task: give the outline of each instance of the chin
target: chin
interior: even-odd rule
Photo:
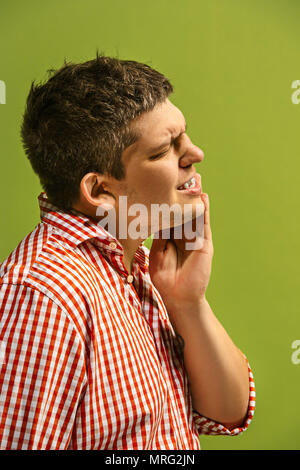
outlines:
[[[201,224],[201,219],[204,219],[204,215],[205,207],[204,203],[201,197],[196,197],[193,201],[181,202],[174,203],[173,206],[177,205],[175,206],[179,209],[172,213],[172,217],[166,217],[164,221],[160,226],[162,230],[170,228],[173,228],[189,224],[193,226]]]

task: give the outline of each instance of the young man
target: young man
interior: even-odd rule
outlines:
[[[233,343],[213,313],[205,296],[210,276],[213,253],[208,196],[202,192],[200,175],[196,174],[194,164],[203,160],[205,154],[188,138],[184,116],[168,97],[174,88],[163,75],[144,64],[107,57],[97,54],[96,59],[82,64],[66,63],[43,84],[31,86],[22,127],[22,137],[26,153],[45,190],[39,196],[41,221],[1,265],[0,303],[1,307],[1,370],[0,435],[1,449],[200,449],[199,433],[236,435],[246,430],[254,414],[255,394],[252,374],[246,357]],[[162,220],[150,251],[142,243],[151,233],[133,236],[128,227],[134,220],[132,208],[135,203],[146,209],[142,226],[151,231],[150,214],[155,204],[191,208],[194,222],[200,206],[204,215],[204,240],[201,248],[187,251],[185,236],[165,238]],[[116,216],[115,232],[111,233],[101,225],[110,208]],[[174,230],[176,220],[171,217],[169,227]],[[121,227],[126,220],[126,233],[121,236]]]

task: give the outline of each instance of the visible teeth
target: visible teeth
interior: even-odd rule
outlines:
[[[193,187],[197,186],[196,185],[196,181],[194,176],[193,178],[192,178],[187,182],[183,184],[183,185],[178,188],[179,189],[185,189]]]

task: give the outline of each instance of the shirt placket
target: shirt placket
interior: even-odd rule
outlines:
[[[163,365],[162,342],[160,330],[163,322],[163,320],[160,316],[159,305],[155,295],[153,295],[153,288],[151,298],[149,294],[150,288],[148,277],[144,281],[145,284],[143,290],[144,294],[145,292],[149,293],[143,297],[142,302],[142,310],[153,336],[158,356],[161,364]]]

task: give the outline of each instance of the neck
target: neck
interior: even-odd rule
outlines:
[[[123,258],[123,262],[129,274],[131,274],[133,261],[134,261],[134,257],[137,250],[139,246],[144,240],[142,239],[118,239],[118,240],[123,247],[123,251],[124,253]]]
[[[144,240],[144,238],[133,239],[128,237],[126,239],[122,238],[119,238],[119,227],[117,222],[116,231],[116,235],[114,235],[119,242],[123,248],[123,262],[129,274],[131,274],[132,266],[134,259],[135,254],[139,246]],[[87,210],[84,206],[84,208],[79,205],[72,206],[76,212],[84,216],[90,217],[92,219],[97,223],[104,217],[96,217],[95,210]]]

